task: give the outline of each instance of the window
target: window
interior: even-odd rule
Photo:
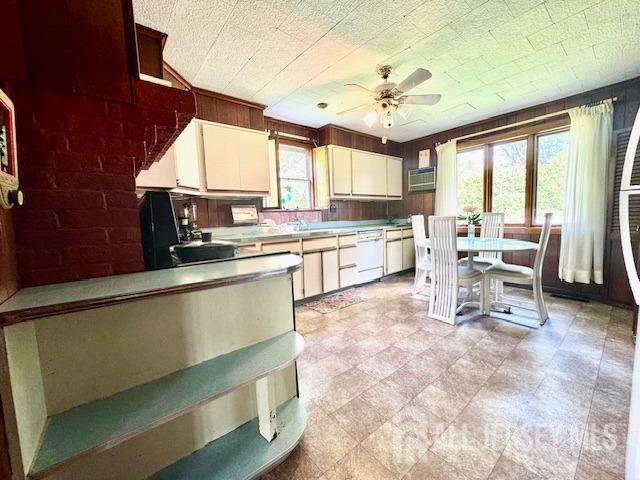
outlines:
[[[280,197],[280,207],[284,209],[307,209],[312,208],[312,193],[311,156],[308,148],[290,145],[281,143],[278,151],[279,155],[278,158],[279,169],[278,173]]]
[[[461,211],[466,207],[473,207],[478,211],[484,210],[484,147],[470,149],[464,150],[457,153],[457,174],[458,206]]]
[[[563,217],[564,197],[568,158],[569,136],[568,131],[538,135],[536,150],[537,165],[535,216],[535,224],[542,224],[544,220],[544,214],[549,212],[553,213],[554,223],[562,223]]]
[[[564,206],[564,194],[568,160],[569,132],[560,124],[544,131],[540,127],[524,129],[510,134],[498,134],[483,142],[475,141],[461,142],[457,157],[457,168],[458,206],[461,212],[466,207],[473,207],[478,211],[505,212],[505,224],[531,226],[542,224],[545,212],[553,213],[553,223],[557,225],[562,223]]]
[[[492,212],[505,212],[505,224],[523,224],[525,220],[526,162],[527,140],[520,140],[493,145],[492,203]]]

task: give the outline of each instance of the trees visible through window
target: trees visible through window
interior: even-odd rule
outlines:
[[[478,213],[483,211],[484,201],[484,167],[485,163],[483,147],[478,147],[461,151],[457,153],[457,178],[458,206],[460,211],[468,207],[474,207]]]
[[[569,135],[567,131],[538,135],[536,149],[537,167],[535,215],[535,224],[543,223],[545,213],[553,213],[554,223],[562,223],[563,217],[564,196],[568,159]]]
[[[563,219],[564,195],[569,144],[569,132],[563,129],[544,132],[530,130],[523,134],[504,140],[504,136],[480,145],[466,146],[462,143],[457,156],[457,168],[458,206],[461,213],[466,207],[473,207],[477,212],[486,211],[505,213],[505,224],[529,226],[540,225],[543,221],[545,213],[553,212],[553,224],[561,224]]]
[[[493,212],[504,212],[506,224],[521,224],[525,222],[526,169],[527,140],[522,140],[502,143],[493,145],[493,176],[491,208]]]
[[[312,195],[311,156],[308,148],[301,147],[284,144],[280,144],[279,149],[279,171],[280,207],[287,209],[307,209],[312,207]]]

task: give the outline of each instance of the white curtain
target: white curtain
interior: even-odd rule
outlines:
[[[457,151],[456,140],[452,140],[436,146],[437,158],[436,186],[435,203],[435,215],[441,216],[445,215],[450,216],[458,214],[457,195]]]
[[[603,284],[603,266],[606,214],[607,163],[611,145],[613,108],[611,100],[592,107],[578,107],[569,111],[571,121],[568,166],[565,193],[564,220],[562,226],[561,246],[559,260],[559,279],[569,282],[589,283],[593,280],[597,284]]]

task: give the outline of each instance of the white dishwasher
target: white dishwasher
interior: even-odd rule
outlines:
[[[358,232],[357,257],[357,262],[358,278],[360,283],[368,282],[379,278],[383,276],[384,250],[384,234],[382,230],[374,230],[372,231]]]

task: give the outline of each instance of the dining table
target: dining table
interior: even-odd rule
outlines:
[[[468,259],[468,267],[474,268],[474,256],[478,256],[479,252],[498,252],[502,253],[509,252],[537,251],[538,247],[538,243],[523,240],[508,238],[478,237],[458,236],[456,243],[458,252],[466,252]],[[487,315],[498,312],[509,315],[509,317],[498,316],[502,319],[530,327],[538,328],[539,324],[537,322],[519,321],[511,316],[511,308],[498,301],[487,299],[482,303],[479,298],[466,298],[460,306],[480,308],[482,314]],[[430,239],[428,238],[421,242],[416,242],[416,247],[430,249]],[[484,302],[484,310],[481,308]]]

